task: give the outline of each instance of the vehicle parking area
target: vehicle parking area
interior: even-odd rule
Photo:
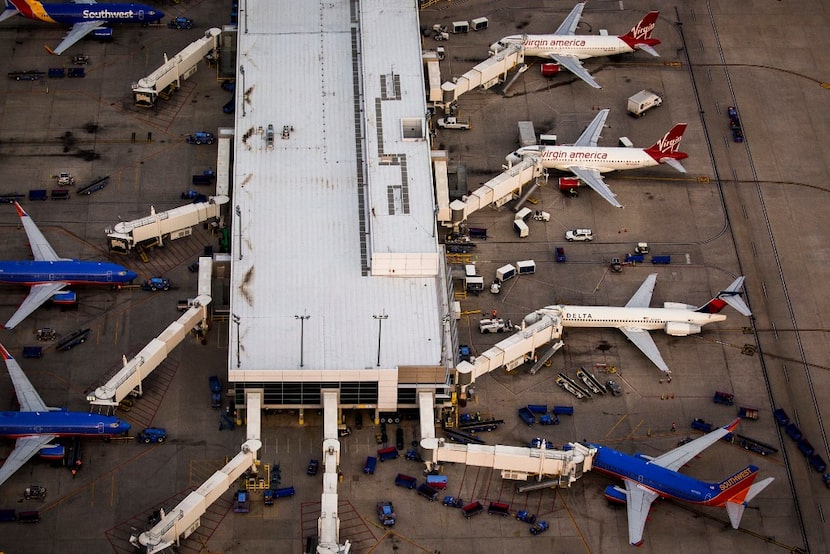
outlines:
[[[672,372],[670,381],[615,329],[570,329],[550,365],[530,376],[531,363],[482,376],[460,410],[505,420],[494,431],[477,434],[489,444],[527,445],[537,437],[556,444],[587,440],[654,457],[701,433],[694,419],[723,426],[751,406],[737,433],[778,450],[750,449],[745,442],[715,444],[681,471],[714,482],[752,463],[776,481],[751,503],[738,530],[731,530],[725,511],[661,501],[653,505],[640,552],[665,552],[686,546],[720,552],[825,551],[830,535],[824,521],[830,493],[795,441],[773,419],[773,408],[783,408],[818,453],[830,459],[821,408],[830,394],[826,314],[830,312],[830,242],[824,214],[830,171],[825,146],[830,140],[830,116],[821,68],[830,67],[826,12],[816,0],[799,5],[686,2],[676,7],[638,1],[587,4],[578,33],[625,33],[648,9],[662,10],[654,32],[661,58],[638,53],[584,63],[604,89],[596,90],[566,73],[544,77],[537,59],[510,87],[468,92],[459,101],[460,115],[473,121],[470,129],[435,128],[435,147],[447,150],[451,171],[466,175],[466,193],[500,173],[505,155],[517,148],[517,121],[533,120],[537,134],[556,134],[561,145],[573,142],[601,108],[612,109],[600,145],[614,145],[625,136],[637,147],[649,146],[679,121],[690,124],[681,144],[686,175],[665,166],[610,174],[606,179],[625,209],[616,209],[585,186],[574,196],[559,192],[555,171],[531,196],[526,207],[549,214],[549,220],[528,218],[525,239],[515,233],[513,203],[473,213],[467,225],[487,230],[487,240],[473,239],[475,250],[449,255],[453,265],[475,264],[485,290],[459,299],[458,341],[475,357],[514,331],[481,332],[480,319],[498,319],[516,326],[534,309],[557,303],[624,306],[649,273],[658,272],[652,307],[670,301],[701,305],[738,275],[745,275],[751,320],[726,307],[727,320],[686,338],[651,333]],[[57,250],[71,257],[107,257],[104,228],[182,204],[192,177],[216,166],[216,144],[187,144],[186,136],[233,125],[233,116],[222,111],[230,97],[205,64],[168,100],[149,110],[133,107],[129,86],[211,27],[227,23],[228,1],[186,0],[161,6],[167,16],[158,28],[117,28],[113,43],[84,40],[59,59],[44,53],[43,44],[61,38],[66,30],[17,18],[0,24],[5,72],[44,71],[79,54],[90,56],[82,79],[5,79],[0,87],[0,194],[25,197],[30,189],[53,191],[60,171],[76,176],[68,199],[22,202]],[[229,321],[215,321],[205,343],[186,339],[145,383],[145,395],[122,406],[116,414],[132,424],[131,436],[150,426],[166,430],[165,441],[85,442],[83,468],[75,474],[34,458],[0,488],[0,507],[40,513],[38,525],[0,524],[0,549],[9,552],[131,552],[130,532],[148,527],[155,511],[172,507],[234,455],[245,438],[244,420],[235,425],[224,390],[216,407],[208,376],[227,379]],[[352,553],[611,552],[627,548],[626,510],[608,505],[601,491],[613,481],[590,472],[569,488],[520,492],[496,470],[445,464],[446,486],[432,502],[415,490],[394,485],[398,473],[424,481],[423,464],[404,457],[421,432],[414,418],[388,425],[386,444],[378,444],[372,409],[344,410],[352,434],[341,437],[340,536],[353,542]],[[14,331],[0,330],[0,341],[14,355],[47,404],[85,410],[85,394],[180,315],[176,301],[196,294],[196,274],[188,270],[206,246],[219,247],[212,230],[198,226],[191,235],[149,252],[149,261],[108,254],[146,279],[162,277],[174,284],[174,292],[81,290],[78,309],[44,306]],[[295,411],[263,414],[261,462],[281,468],[280,487],[294,487],[296,494],[264,505],[262,492],[252,492],[248,513],[234,513],[234,489],[210,507],[199,529],[177,549],[183,552],[301,552],[316,531],[323,471],[312,476],[308,462],[321,459],[322,415],[307,408],[302,426]],[[574,4],[513,2],[508,6],[474,0],[436,3],[421,10],[421,27],[487,16],[487,30],[423,39],[425,50],[443,46],[442,81],[459,76],[487,57],[487,46],[508,34],[552,32]],[[620,389],[579,401],[556,384],[559,372],[573,378],[580,367]],[[0,235],[5,259],[23,259],[31,253],[13,207],[0,211]],[[516,409],[532,404],[574,406],[556,425],[525,425]],[[643,89],[661,91],[664,103],[638,119],[625,114],[627,97]],[[610,262],[634,253],[638,242],[647,242],[653,255],[671,256],[668,264]],[[536,272],[513,276],[489,292],[499,267],[533,259]],[[0,297],[0,307],[9,315],[24,297],[23,289],[7,288]],[[463,508],[443,504],[445,495],[482,504],[482,511],[466,519]],[[366,458],[391,445],[400,455],[364,472]],[[17,409],[8,376],[0,371],[0,401],[6,410]],[[551,526],[537,535],[514,515],[525,510]],[[377,502],[394,503],[395,527],[378,522]],[[84,344],[59,352],[59,340],[89,328]],[[761,30],[794,28],[789,49]],[[73,193],[104,174],[109,185],[88,196]],[[567,242],[565,231],[591,228],[593,240]],[[22,497],[32,484],[50,491],[44,500]],[[174,16],[193,19],[193,29],[166,27]],[[730,106],[738,106],[741,142],[736,142]],[[509,505],[507,517],[486,514],[491,503]],[[45,327],[58,331],[54,340],[39,341],[35,333]],[[23,347],[42,346],[42,357],[23,359]],[[714,401],[716,391],[734,395],[732,404]],[[11,450],[11,442],[1,442],[0,459]]]

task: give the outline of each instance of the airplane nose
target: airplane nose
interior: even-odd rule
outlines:
[[[129,282],[131,282],[137,278],[138,276],[136,272],[130,271],[128,270],[126,273],[126,277],[127,277]]]

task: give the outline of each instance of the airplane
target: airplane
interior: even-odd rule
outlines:
[[[745,277],[741,276],[701,307],[675,302],[665,302],[662,308],[649,307],[657,277],[657,273],[649,275],[624,307],[596,306],[572,306],[566,305],[548,306],[526,317],[525,324],[533,324],[541,314],[559,318],[564,327],[599,328],[617,328],[661,370],[667,374],[671,373],[648,331],[653,330],[663,330],[670,336],[686,336],[700,333],[704,325],[725,320],[726,316],[718,312],[727,304],[743,315],[750,316],[751,312],[741,296]]]
[[[64,409],[47,407],[30,382],[15,359],[11,356],[4,346],[0,343],[0,353],[5,361],[20,407],[18,412],[0,412],[0,437],[16,439],[15,447],[0,468],[0,486],[36,453],[47,459],[62,459],[64,455],[64,447],[50,443],[54,438],[66,436],[97,437],[106,438],[127,434],[131,425],[115,417],[83,412],[71,412]]]
[[[539,159],[542,166],[572,173],[615,207],[624,207],[617,201],[616,196],[603,180],[602,173],[656,166],[660,164],[667,164],[682,173],[687,172],[679,160],[687,158],[688,154],[678,151],[679,145],[686,128],[686,123],[678,123],[653,145],[647,148],[615,147],[598,147],[597,143],[610,110],[602,109],[579,137],[574,145],[534,145],[523,147],[506,156],[507,163],[511,166],[528,157]]]
[[[497,54],[513,44],[522,44],[525,56],[538,57],[552,60],[595,88],[602,88],[583,67],[581,60],[599,56],[609,56],[642,50],[654,56],[660,56],[653,48],[661,42],[651,37],[659,12],[653,11],[646,14],[627,34],[618,36],[593,35],[573,35],[580,20],[585,3],[577,4],[554,33],[547,35],[513,35],[505,37],[490,46],[491,55]]]
[[[73,26],[61,42],[55,49],[45,48],[52,54],[59,55],[90,33],[109,31],[107,25],[115,23],[139,23],[143,25],[158,22],[164,17],[164,13],[150,6],[133,3],[97,3],[93,0],[77,0],[67,3],[43,3],[38,0],[5,0],[5,9],[0,16],[0,23],[18,14],[32,20]]]
[[[753,483],[758,474],[759,467],[750,465],[720,482],[706,482],[677,472],[680,468],[707,448],[734,431],[740,421],[739,417],[729,424],[656,457],[641,454],[629,455],[598,444],[588,444],[598,450],[593,462],[593,470],[624,480],[625,489],[615,486],[609,486],[604,490],[607,500],[625,504],[627,509],[630,544],[640,546],[643,542],[643,534],[646,521],[651,505],[658,498],[667,498],[697,505],[726,508],[733,528],[738,529],[744,510],[748,503],[775,480],[771,476],[757,483]]]
[[[34,257],[34,261],[0,261],[0,284],[27,285],[31,287],[29,294],[4,326],[11,330],[50,298],[57,304],[74,304],[77,300],[74,292],[63,290],[68,286],[76,284],[87,285],[106,285],[115,286],[132,282],[137,277],[136,273],[120,265],[107,262],[85,261],[59,257],[30,217],[16,201],[16,209],[27,235]]]

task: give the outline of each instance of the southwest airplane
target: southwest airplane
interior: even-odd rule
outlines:
[[[498,53],[512,44],[522,44],[525,56],[547,58],[568,70],[595,88],[602,88],[582,66],[581,60],[599,56],[608,56],[632,52],[639,49],[655,56],[659,56],[653,47],[660,44],[659,40],[651,38],[659,12],[651,11],[626,34],[621,36],[585,35],[574,36],[574,32],[579,22],[585,3],[578,3],[573,9],[553,35],[513,35],[505,37],[489,47],[492,54]]]
[[[71,412],[64,409],[47,407],[23,372],[19,365],[4,347],[0,344],[0,354],[4,359],[10,375],[20,408],[20,412],[0,412],[0,437],[16,439],[16,444],[0,469],[0,486],[36,453],[47,459],[63,459],[64,450],[62,446],[50,444],[53,439],[64,436],[90,436],[106,438],[125,434],[130,430],[130,425],[114,417],[82,412]]]
[[[572,146],[548,145],[535,145],[523,147],[505,157],[510,166],[527,157],[537,158],[543,167],[572,173],[615,207],[624,207],[616,200],[616,196],[603,180],[602,173],[618,170],[627,170],[667,164],[682,173],[687,172],[679,160],[687,158],[688,154],[678,151],[679,145],[686,128],[686,123],[678,123],[653,145],[647,148],[613,147],[598,147],[597,143],[610,110],[606,109],[600,111]]]
[[[138,274],[119,265],[107,262],[85,261],[59,257],[36,225],[16,201],[15,206],[27,235],[35,261],[0,261],[0,284],[27,285],[31,287],[29,294],[4,327],[12,329],[50,298],[56,303],[73,304],[77,301],[74,292],[63,290],[68,286],[77,284],[86,285],[106,285],[115,286],[133,281]]]
[[[0,22],[19,14],[32,20],[73,26],[55,50],[45,47],[50,53],[59,55],[87,35],[114,23],[139,23],[144,25],[161,20],[165,16],[162,12],[150,6],[135,3],[123,4],[114,3],[98,4],[93,0],[75,0],[69,3],[43,3],[37,0],[5,0],[6,9],[0,16]]]
[[[662,308],[649,308],[656,280],[657,274],[650,274],[624,307],[594,306],[547,306],[525,318],[526,324],[533,324],[534,314],[543,314],[559,318],[564,327],[603,328],[618,328],[636,346],[662,371],[669,375],[670,371],[648,331],[653,330],[663,330],[670,336],[686,336],[700,333],[704,325],[725,320],[726,316],[718,313],[727,303],[743,315],[750,316],[751,312],[741,296],[741,290],[745,277],[741,276],[734,280],[726,290],[720,292],[708,302],[701,307],[675,302],[665,302]]]
[[[668,498],[701,506],[726,507],[733,528],[738,529],[746,505],[773,481],[772,477],[753,484],[759,470],[756,466],[751,465],[720,482],[706,482],[678,473],[679,469],[704,450],[734,430],[741,419],[736,419],[731,423],[657,457],[652,457],[642,454],[628,455],[604,446],[589,444],[598,450],[593,462],[593,470],[624,480],[625,490],[615,486],[608,486],[604,493],[610,501],[624,503],[627,509],[630,544],[641,546],[644,528],[651,505],[657,498]]]

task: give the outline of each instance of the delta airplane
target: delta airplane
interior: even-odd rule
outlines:
[[[15,206],[27,235],[34,257],[34,261],[0,261],[0,284],[27,285],[31,287],[29,294],[6,324],[6,328],[12,329],[49,299],[60,304],[73,304],[77,301],[75,293],[63,290],[70,285],[105,285],[116,286],[129,283],[137,277],[136,273],[116,264],[107,262],[85,261],[59,257],[36,225],[16,201]]]
[[[64,447],[50,443],[54,438],[66,436],[90,436],[106,438],[125,434],[130,430],[130,425],[114,417],[82,412],[71,412],[64,409],[47,407],[17,363],[1,343],[0,354],[4,359],[9,372],[20,408],[20,412],[0,412],[0,437],[16,439],[15,447],[0,468],[0,486],[31,458],[36,454],[48,459],[62,459],[64,455]]]
[[[580,20],[585,3],[578,3],[555,32],[551,35],[513,35],[505,37],[490,46],[490,53],[495,54],[514,44],[522,44],[525,56],[539,57],[552,60],[595,88],[602,88],[582,65],[581,60],[599,56],[609,56],[642,50],[654,56],[659,56],[653,47],[660,44],[659,40],[651,38],[659,12],[651,11],[626,34],[621,36],[587,35],[573,35]]]
[[[593,462],[593,469],[605,474],[622,479],[626,490],[616,486],[608,486],[605,491],[606,499],[626,505],[627,510],[630,544],[641,546],[646,520],[652,503],[658,498],[667,498],[702,506],[725,507],[733,528],[738,529],[746,505],[773,481],[772,476],[753,484],[760,468],[751,465],[720,482],[706,482],[678,473],[679,469],[703,451],[734,430],[740,419],[659,456],[652,457],[642,454],[628,455],[601,445],[589,444],[598,450]]]
[[[43,3],[38,0],[5,0],[5,10],[0,16],[0,21],[4,21],[18,14],[32,20],[73,26],[56,49],[45,48],[52,54],[59,55],[90,33],[106,29],[108,24],[119,23],[139,23],[143,25],[160,21],[165,16],[162,12],[150,6],[132,3],[106,3],[98,4],[93,0],[74,0],[68,3]]]
[[[726,316],[719,313],[727,303],[744,316],[751,316],[751,311],[741,297],[741,289],[746,277],[740,276],[708,302],[701,307],[675,302],[665,302],[662,308],[649,308],[656,280],[657,274],[650,274],[624,307],[594,306],[573,306],[563,305],[546,307],[526,317],[525,324],[532,324],[542,314],[561,319],[563,327],[602,328],[617,328],[655,364],[663,372],[670,375],[670,371],[648,331],[655,330],[663,330],[670,336],[685,336],[701,333],[702,327],[708,324],[725,320]]]
[[[618,170],[627,170],[667,164],[682,173],[687,172],[679,160],[687,158],[688,154],[678,151],[679,145],[686,128],[686,123],[677,124],[653,145],[647,148],[613,147],[598,147],[597,143],[610,110],[602,109],[572,146],[556,145],[533,145],[520,148],[506,157],[507,163],[512,166],[526,157],[538,158],[542,166],[572,173],[615,207],[624,207],[617,201],[616,196],[603,180],[602,173]]]

